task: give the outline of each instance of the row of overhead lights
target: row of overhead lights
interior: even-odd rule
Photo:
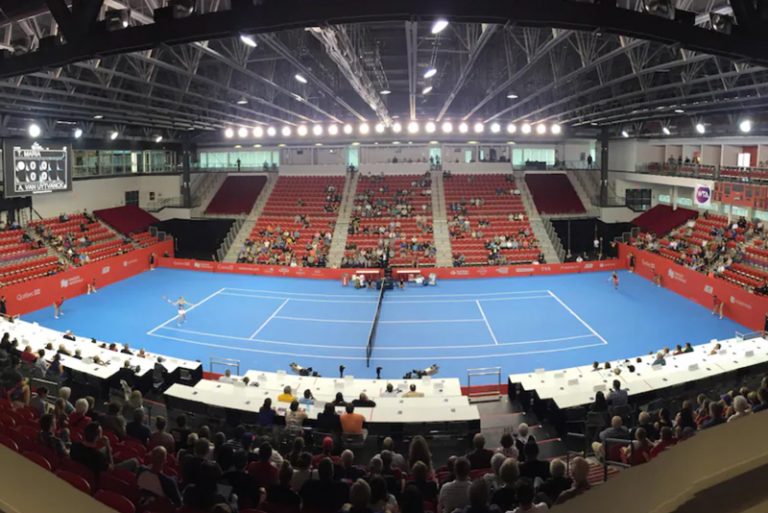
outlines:
[[[342,125],[332,124],[326,127],[319,124],[314,125],[310,128],[306,125],[300,125],[294,131],[300,138],[311,134],[316,137],[320,137],[324,135],[335,136],[340,134],[349,135],[357,134],[366,136],[372,133],[383,134],[389,129],[393,134],[399,134],[405,130],[410,134],[417,134],[423,129],[425,133],[432,134],[438,131],[438,125],[431,121],[424,123],[423,127],[416,121],[411,121],[404,126],[398,122],[392,123],[389,127],[382,123],[377,123],[373,127],[367,123],[360,123],[356,128],[350,124]],[[514,134],[518,132],[527,135],[534,133],[538,135],[561,135],[562,127],[558,124],[547,125],[543,123],[523,123],[519,127],[513,123],[509,123],[504,128],[508,134]],[[278,135],[278,128],[271,126],[267,127],[257,126],[249,130],[245,127],[235,128],[229,127],[224,130],[224,137],[230,139],[236,136],[242,139],[251,136],[255,138],[274,137]],[[450,134],[454,132],[454,124],[447,121],[441,124],[439,128],[443,134]],[[291,126],[284,126],[279,129],[279,134],[283,137],[292,137],[294,130]],[[502,133],[502,125],[498,123],[491,123],[487,128],[493,135]],[[477,122],[471,128],[473,133],[480,134],[485,132],[487,126],[483,123]],[[459,134],[466,134],[470,132],[470,125],[463,122],[456,127]]]
[[[35,139],[39,138],[42,134],[42,128],[36,123],[30,123],[27,130],[29,137]],[[81,127],[76,127],[72,132],[72,137],[75,139],[80,139],[83,135],[83,131]],[[109,134],[109,140],[116,140],[119,136],[119,132],[116,130],[112,130]],[[163,139],[163,135],[157,135],[153,138],[156,143],[160,143]]]
[[[744,119],[739,122],[738,128],[740,132],[745,134],[751,132],[753,128],[753,123],[751,119]],[[702,135],[706,134],[706,126],[700,122],[695,125],[695,130],[698,134]],[[671,130],[666,126],[662,126],[662,134],[666,136],[671,135]],[[630,134],[625,128],[621,132],[621,136],[624,138],[629,138]]]

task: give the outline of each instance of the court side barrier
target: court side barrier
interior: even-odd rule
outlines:
[[[87,293],[87,285],[95,281],[96,289],[132,277],[149,269],[149,259],[152,252],[157,256],[167,253],[174,254],[173,241],[169,239],[144,248],[134,250],[125,254],[105,259],[79,267],[72,267],[68,270],[52,275],[0,288],[0,294],[6,295],[8,312],[14,315],[24,314],[46,307],[51,307],[55,301],[62,297],[67,299]]]
[[[523,265],[447,268],[397,268],[393,269],[395,275],[402,273],[414,275],[419,274],[425,277],[433,273],[440,279],[483,278],[547,275],[615,270],[624,268],[623,261],[618,259],[599,261],[577,262],[558,264]],[[339,269],[290,267],[252,264],[223,263],[173,258],[162,258],[157,262],[161,267],[212,272],[325,279],[340,279],[345,275],[364,273],[382,276],[382,271],[378,269]]]
[[[628,264],[630,252],[635,258],[635,273],[652,281],[655,274],[661,278],[661,286],[679,294],[709,309],[713,308],[714,295],[724,302],[723,315],[753,330],[764,330],[765,316],[768,311],[768,297],[755,295],[743,288],[721,279],[711,277],[680,265],[662,256],[621,243],[619,247],[620,260]]]

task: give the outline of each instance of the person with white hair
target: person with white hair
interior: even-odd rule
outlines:
[[[488,490],[489,496],[493,494],[497,488],[501,488],[504,484],[500,476],[500,469],[502,465],[507,458],[504,454],[497,452],[491,457],[490,467],[492,471],[482,476],[486,483]]]
[[[750,409],[748,400],[742,395],[738,395],[734,397],[732,405],[735,413],[728,417],[727,422],[730,422],[747,416],[752,413]]]
[[[74,405],[70,402],[71,392],[71,387],[59,387],[59,398],[63,399],[65,403],[65,411],[68,415],[74,413],[75,409]]]
[[[571,476],[573,480],[573,484],[568,490],[561,492],[554,504],[561,504],[583,493],[591,488],[588,479],[590,467],[588,462],[583,457],[576,457],[571,460],[570,466],[571,472]]]
[[[92,421],[91,417],[87,415],[89,408],[89,404],[86,398],[80,398],[75,403],[74,408],[75,408],[74,412],[69,415],[69,425],[70,429],[82,430]]]
[[[515,445],[518,452],[518,461],[521,462],[525,461],[525,447],[529,440],[536,441],[534,436],[529,433],[529,427],[527,423],[522,423],[518,425],[517,434],[515,438]]]

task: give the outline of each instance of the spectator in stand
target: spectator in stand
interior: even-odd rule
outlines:
[[[490,503],[498,507],[503,512],[511,510],[516,505],[517,501],[515,488],[515,484],[519,477],[519,468],[517,462],[511,458],[507,458],[502,464],[500,468],[499,475],[504,485],[495,490],[491,498]]]
[[[674,427],[673,423],[670,417],[670,412],[665,408],[661,408],[657,413],[657,419],[655,425],[657,430],[659,430],[663,427],[667,426],[670,427]]]
[[[336,465],[341,461],[338,456],[333,455],[334,446],[334,442],[332,437],[324,437],[322,441],[322,446],[321,453],[312,457],[312,466],[317,467],[322,460],[328,458]]]
[[[149,467],[141,467],[138,471],[136,484],[144,497],[149,499],[149,509],[151,510],[151,499],[163,498],[168,500],[177,507],[181,506],[182,498],[176,480],[172,477],[164,473],[164,469],[167,459],[167,452],[164,446],[157,446],[150,451]]]
[[[762,411],[768,408],[768,388],[762,387],[758,389],[757,393],[759,401],[759,404],[753,406],[752,411],[753,413],[757,412]]]
[[[282,393],[277,398],[278,402],[284,402],[289,403],[293,402],[296,398],[293,395],[290,386],[285,386]]]
[[[353,400],[352,403],[355,407],[375,407],[376,403],[368,398],[366,394],[361,392],[358,399]]]
[[[413,466],[411,472],[411,479],[408,484],[415,486],[420,492],[424,500],[434,504],[436,503],[438,495],[438,487],[435,481],[429,479],[429,469],[423,462],[417,461]]]
[[[341,463],[339,467],[337,467],[338,473],[337,478],[349,482],[353,482],[360,478],[364,478],[365,474],[364,470],[354,465],[354,453],[348,449],[342,452],[340,457]]]
[[[560,494],[555,504],[561,504],[583,493],[591,488],[591,487],[588,481],[589,471],[589,464],[583,457],[575,457],[571,462],[571,474],[573,481],[573,486]]]
[[[48,404],[46,400],[48,396],[48,389],[45,387],[38,387],[36,392],[31,398],[29,402],[29,406],[35,413],[39,418],[46,413],[48,409]]]
[[[305,450],[305,443],[304,438],[300,437],[296,437],[293,441],[292,447],[290,451],[286,456],[286,460],[287,460],[295,467],[301,455]]]
[[[709,419],[703,422],[700,429],[707,429],[714,426],[725,423],[724,414],[724,406],[722,402],[716,401],[711,401],[709,408]]]
[[[623,439],[627,440],[631,438],[628,429],[623,424],[622,418],[618,416],[614,416],[611,420],[611,426],[605,429],[599,433],[598,437],[600,441],[592,444],[593,451],[596,455],[605,456],[604,449],[604,444],[606,439]]]
[[[176,417],[175,421],[176,427],[171,430],[177,448],[182,449],[188,449],[187,440],[192,431],[187,426],[187,417],[183,414]]]
[[[391,383],[387,383],[385,390],[380,393],[381,397],[396,397],[400,394],[398,389],[397,391]]]
[[[315,430],[322,433],[326,433],[335,435],[341,432],[341,426],[339,416],[335,410],[334,404],[329,402],[330,403],[325,403],[323,412],[319,413],[317,421],[315,426]]]
[[[89,406],[88,401],[84,398],[80,398],[75,403],[75,411],[69,416],[68,423],[70,429],[79,431],[84,429],[92,421],[91,417],[87,416]]]
[[[339,406],[343,407],[347,404],[341,392],[337,392],[334,399],[333,404],[335,406]]]
[[[258,455],[258,460],[249,464],[247,470],[254,480],[257,487],[258,486],[268,487],[278,482],[278,470],[270,462],[273,450],[271,445],[267,442],[260,444]]]
[[[316,476],[312,469],[312,457],[311,453],[304,451],[299,456],[293,469],[293,474],[291,480],[290,486],[292,490],[298,493],[301,489],[304,483],[310,479],[316,478]]]
[[[83,435],[83,441],[72,444],[70,455],[71,459],[88,467],[94,474],[98,475],[102,472],[115,468],[119,468],[128,470],[135,472],[138,466],[138,461],[132,458],[125,460],[115,465],[112,458],[112,449],[108,438],[103,436],[102,427],[98,424],[93,422],[85,428]]]
[[[364,435],[365,417],[362,415],[354,412],[354,405],[350,404],[347,404],[345,413],[340,416],[340,421],[343,433],[350,435]]]
[[[471,468],[469,460],[463,457],[457,459],[454,465],[455,480],[444,484],[439,493],[438,513],[450,513],[457,509],[461,509],[467,506],[469,502],[469,490],[471,483],[469,477]]]
[[[505,457],[510,458],[517,460],[519,453],[515,446],[515,442],[513,437],[511,433],[504,433],[500,440],[500,447],[496,449],[497,452],[503,454]]]
[[[432,462],[432,456],[426,439],[421,435],[417,435],[413,437],[409,446],[408,459],[408,465],[412,467],[418,462],[420,461],[426,465],[429,472],[431,472],[433,467]]]
[[[31,346],[27,345],[24,349],[20,355],[21,361],[28,364],[34,364],[37,359],[37,354],[33,352]]]
[[[112,401],[107,408],[107,413],[101,421],[101,425],[104,429],[112,432],[121,439],[124,439],[126,435],[126,421],[122,414],[120,405]]]
[[[303,422],[308,418],[306,411],[302,408],[299,407],[299,402],[293,399],[285,416],[285,423],[286,431],[293,434],[298,435],[302,433]]]
[[[432,507],[433,502],[426,499],[418,488],[412,484],[409,484],[404,490],[401,496],[399,503],[401,513],[425,513],[425,503]]]
[[[264,431],[271,431],[274,427],[274,421],[276,414],[275,410],[272,406],[272,400],[266,397],[263,403],[259,410],[258,417],[258,426]]]
[[[315,400],[310,389],[305,389],[305,390],[301,399],[299,399],[299,403],[306,406],[310,406],[315,404]]]
[[[396,451],[395,443],[392,437],[385,437],[381,443],[381,447],[382,451],[389,451],[392,455],[392,463],[393,467],[398,469],[404,472],[406,472],[408,468],[404,457]]]
[[[355,482],[349,489],[349,499],[350,507],[347,511],[347,513],[374,513],[373,509],[370,506],[372,496],[371,489],[368,483],[361,479]]]
[[[490,466],[492,472],[487,473],[482,477],[486,482],[489,495],[492,495],[496,489],[503,486],[503,482],[500,476],[500,470],[501,466],[506,459],[506,457],[502,454],[497,452],[492,455]]]
[[[171,453],[175,452],[175,441],[173,435],[172,435],[166,431],[167,423],[166,418],[162,416],[157,416],[155,419],[155,432],[150,437],[148,441],[148,448],[151,449],[157,446],[164,446],[167,452]]]
[[[52,413],[55,419],[58,436],[67,441],[69,440],[69,428],[68,424],[69,420],[69,416],[65,410],[65,401],[60,398],[56,400]]]
[[[208,460],[211,450],[211,446],[209,440],[205,438],[197,438],[197,433],[190,433],[188,440],[188,447],[192,448],[183,453],[180,451],[178,459],[179,463],[181,483],[185,486],[197,482],[201,479],[200,470],[204,462]],[[193,445],[189,445],[194,440]]]
[[[371,494],[369,501],[371,508],[374,513],[397,513],[398,507],[396,499],[389,491],[387,483],[384,477],[380,475],[376,475],[370,478],[369,483]]]
[[[555,458],[550,463],[550,478],[544,481],[538,488],[538,492],[545,496],[548,504],[553,504],[562,492],[569,489],[572,485],[573,481],[570,477],[566,477],[566,465],[561,459]]]
[[[653,449],[653,445],[647,438],[645,430],[642,428],[635,429],[635,438],[629,446],[623,447],[621,448],[623,455],[628,464],[634,466],[648,462],[651,458],[651,450]]]
[[[151,435],[150,429],[145,425],[145,413],[143,409],[134,410],[132,422],[127,423],[126,428],[126,435],[140,441],[142,444],[146,445]]]
[[[44,414],[40,419],[39,423],[40,429],[37,441],[43,446],[54,451],[58,457],[64,457],[68,455],[67,447],[64,441],[60,438],[56,436],[55,431],[56,426],[54,416],[50,414]]]
[[[687,400],[683,402],[681,409],[676,416],[674,426],[681,431],[686,428],[690,428],[694,430],[697,428],[694,417],[693,407],[691,402]]]
[[[549,466],[548,462],[538,460],[539,448],[535,440],[529,440],[524,449],[525,461],[520,464],[520,475],[534,481],[537,477],[543,480],[550,478]]]
[[[61,382],[64,377],[64,367],[61,361],[61,355],[57,352],[53,357],[51,362],[45,374],[46,378],[56,382]]]
[[[626,389],[622,389],[620,380],[617,379],[613,381],[613,387],[609,393],[607,400],[610,405],[614,407],[621,406],[625,406],[628,402],[628,393]]]
[[[527,423],[519,423],[517,430],[517,435],[515,441],[515,446],[518,451],[519,457],[519,462],[525,461],[525,455],[524,451],[525,447],[529,440],[533,440],[535,443],[535,437],[529,434],[529,427]]]
[[[222,478],[223,472],[215,462],[205,461],[200,468],[200,478],[197,482],[186,487],[184,490],[182,501],[184,506],[190,509],[214,513],[214,508],[224,504],[228,505],[227,498],[221,495],[218,491],[218,483]],[[231,509],[225,509],[219,508],[219,511],[231,511]]]
[[[752,412],[749,408],[749,404],[746,398],[742,395],[737,395],[733,400],[733,408],[735,413],[728,417],[727,422],[731,422],[738,419],[748,416]]]
[[[650,458],[654,458],[669,447],[675,445],[676,441],[675,441],[672,428],[665,426],[660,431],[660,437],[658,441],[652,448],[649,454]]]
[[[349,497],[353,509],[361,513],[367,512],[370,490],[366,482],[358,479],[351,489],[343,482],[334,480],[334,465],[329,459],[323,459],[318,466],[318,479],[312,479],[305,482],[301,489],[300,494],[303,502],[303,506],[306,510],[321,513],[337,513]],[[364,499],[360,496],[360,487],[357,483],[362,483],[368,492]],[[361,499],[365,502],[360,504]]]
[[[409,391],[402,394],[402,397],[407,398],[420,398],[424,397],[424,393],[422,392],[418,392],[416,389],[416,385],[412,383],[409,387]]]
[[[642,428],[646,431],[646,435],[649,440],[654,441],[658,438],[658,432],[655,427],[650,415],[647,411],[641,411],[638,417],[638,421],[637,428]]]
[[[666,361],[663,352],[658,352],[655,359],[652,363],[651,365],[654,366],[659,365],[664,366],[666,365]]]
[[[469,490],[469,504],[463,509],[463,513],[501,513],[495,505],[489,505],[489,493],[486,481],[481,479],[471,483]]]
[[[534,488],[531,482],[522,479],[516,486],[517,499],[519,503],[518,507],[514,509],[511,513],[540,513],[547,512],[549,508],[546,502],[537,501],[534,504],[535,493]]]
[[[284,461],[280,469],[278,475],[278,482],[270,486],[267,490],[267,504],[283,513],[297,513],[300,511],[301,499],[299,495],[291,489],[291,481],[293,477],[293,469],[289,462]]]
[[[474,449],[466,455],[466,457],[470,463],[471,469],[486,469],[491,467],[491,459],[494,453],[491,450],[485,449],[485,437],[480,433],[476,433],[473,438],[473,445]]]
[[[45,354],[46,354],[44,349],[40,349],[37,353],[37,358],[34,363],[34,370],[38,373],[39,377],[43,377],[47,375],[47,373],[49,366],[48,362],[45,359]]]

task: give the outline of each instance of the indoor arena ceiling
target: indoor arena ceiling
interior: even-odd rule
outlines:
[[[600,125],[610,125],[613,132],[658,133],[663,126],[683,134],[700,122],[714,127],[732,125],[741,114],[759,115],[768,102],[768,55],[761,46],[732,44],[726,39],[743,32],[729,0],[672,0],[678,9],[696,14],[679,23],[681,33],[690,26],[702,29],[672,45],[661,30],[642,40],[640,31],[597,28],[585,30],[587,23],[532,18],[524,23],[473,23],[470,16],[456,16],[443,31],[433,35],[433,21],[424,16],[362,16],[360,22],[252,32],[253,47],[236,35],[177,43],[198,38],[158,36],[162,43],[146,49],[139,42],[122,46],[136,51],[109,50],[79,62],[34,59],[87,29],[75,19],[61,26],[69,13],[64,0],[0,0],[0,78],[0,121],[6,133],[35,119],[53,132],[75,122],[94,132],[118,128],[139,137],[160,132],[175,140],[188,133],[199,140],[216,139],[226,127],[273,126],[418,120],[484,122],[556,122],[584,134]],[[160,0],[104,0],[100,2],[81,0],[86,7],[95,5],[94,20],[110,18],[111,30],[87,37],[111,39],[116,32],[154,24],[154,12],[168,3]],[[229,0],[198,0],[193,17],[233,8]],[[613,0],[629,16],[639,14],[646,5],[665,4],[657,0]],[[592,8],[611,3],[557,0],[559,5]],[[707,34],[717,39],[712,54],[697,50]],[[712,29],[712,13],[724,15],[720,33]],[[554,6],[550,0],[539,1],[542,10]],[[733,36],[722,34],[733,20]],[[284,6],[299,5],[299,0],[284,0]],[[437,71],[429,78],[424,77],[431,68]]]

